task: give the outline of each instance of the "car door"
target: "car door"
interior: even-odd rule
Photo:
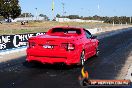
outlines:
[[[88,58],[92,56],[92,41],[91,37],[92,37],[91,33],[87,30],[84,30],[86,38],[85,45],[85,50],[86,58]]]

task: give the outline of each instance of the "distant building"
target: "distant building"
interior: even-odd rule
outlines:
[[[56,18],[56,21],[61,22],[87,22],[100,23],[104,23],[104,21],[92,20],[88,20],[76,19],[63,18]]]
[[[11,21],[12,22],[16,22],[29,21],[48,21],[48,19],[44,17],[20,17],[22,18],[17,18],[13,20],[12,18]],[[5,22],[7,20],[6,18]]]

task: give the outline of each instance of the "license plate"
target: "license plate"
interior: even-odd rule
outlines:
[[[50,45],[44,45],[43,48],[48,49],[52,49],[54,47]]]

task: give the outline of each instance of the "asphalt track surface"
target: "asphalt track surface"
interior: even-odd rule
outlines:
[[[68,66],[56,65],[47,65],[37,64],[35,65],[27,64],[25,61],[26,56],[19,58],[16,59],[16,60],[5,62],[7,63],[1,63],[0,66],[0,88],[81,88],[80,83],[79,85],[78,77],[81,73],[81,67],[76,66],[66,67]],[[126,60],[129,54],[132,50],[132,28],[131,30],[117,34],[110,36],[104,37],[106,38],[99,39],[100,43],[100,44],[99,48],[101,53],[100,53],[99,57],[93,57],[87,60],[85,64],[85,71],[86,69],[89,73],[91,79],[115,79],[125,63]],[[107,33],[103,33],[98,35],[98,37],[104,36],[108,34],[109,34],[109,32]],[[132,88],[132,86],[130,87],[126,87],[128,88]],[[125,30],[127,29],[122,29]],[[122,87],[117,87],[120,88]]]

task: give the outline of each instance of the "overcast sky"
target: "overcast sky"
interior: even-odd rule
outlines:
[[[98,14],[96,15],[105,16],[132,16],[132,0],[54,0],[55,6],[55,11],[54,9],[55,16],[58,12],[61,16],[63,11],[62,2],[65,3],[65,13],[66,11],[65,15],[70,15],[72,14],[82,16],[92,16]],[[35,7],[36,9],[37,7],[37,13],[39,14],[41,13],[47,15],[48,17],[52,17],[52,0],[20,0],[20,4],[22,9],[22,12],[29,12],[33,14],[34,16],[36,13]]]

